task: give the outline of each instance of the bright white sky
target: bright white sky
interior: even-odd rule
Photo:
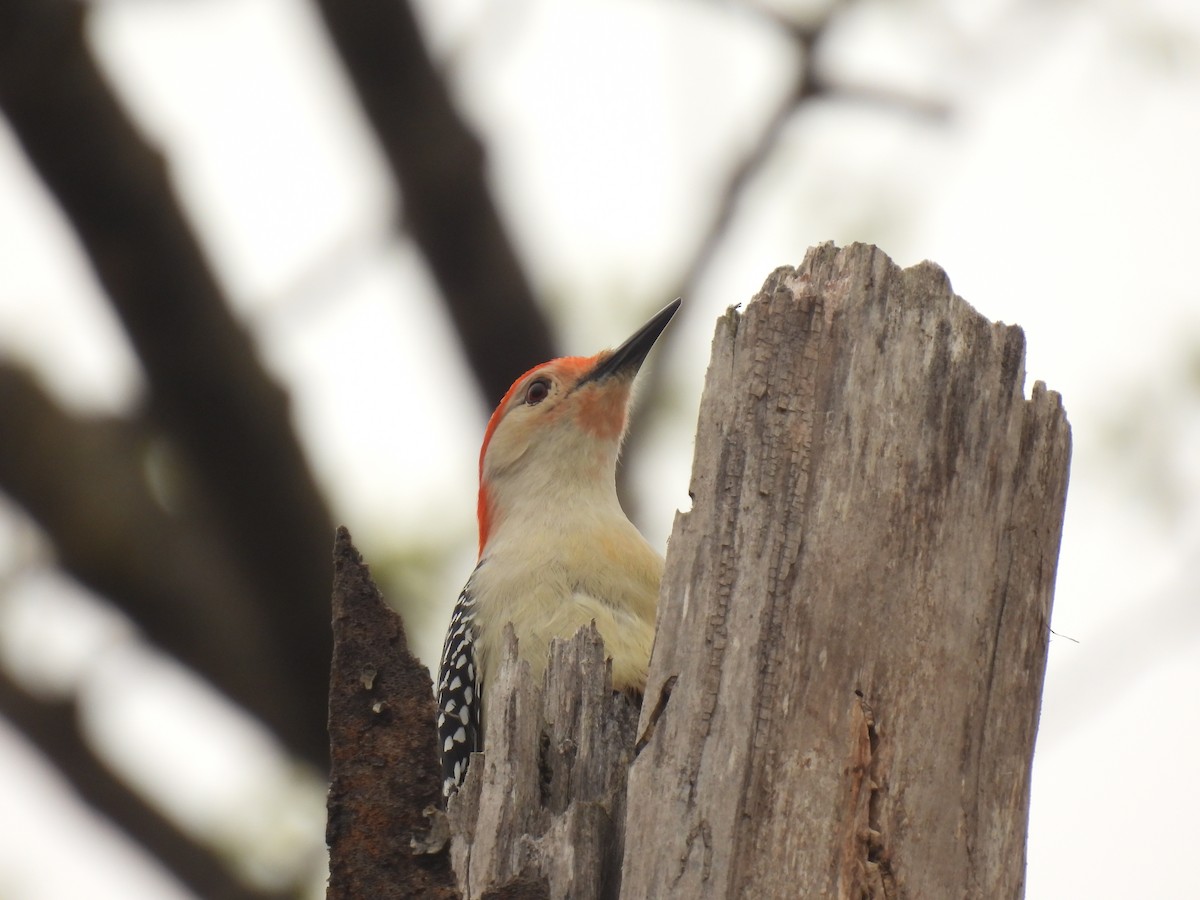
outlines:
[[[1200,793],[1187,765],[1200,735],[1200,391],[1185,386],[1185,353],[1200,344],[1200,291],[1194,274],[1200,215],[1200,5],[1109,0],[1055,4],[929,0],[866,7],[840,30],[829,61],[847,79],[947,101],[955,113],[938,125],[901,112],[823,102],[792,123],[741,207],[733,231],[707,270],[671,352],[658,358],[676,406],[673,426],[658,428],[640,473],[647,535],[661,545],[685,496],[695,414],[714,319],[727,305],[748,300],[769,272],[821,240],[876,242],[904,266],[928,257],[946,268],[957,291],[989,318],[1022,324],[1028,337],[1027,373],[1064,394],[1076,447],[1055,609],[1053,643],[1035,768],[1027,896],[1033,900],[1187,896],[1196,890],[1187,837]],[[276,373],[294,390],[298,422],[323,485],[369,558],[415,543],[449,554],[418,651],[432,660],[449,605],[472,562],[474,465],[484,415],[417,255],[392,235],[387,174],[307,5],[281,0],[200,0],[190,3],[109,3],[94,22],[95,47],[149,135],[160,143],[225,284]],[[728,160],[744,151],[796,71],[794,52],[762,18],[728,3],[456,0],[422,5],[438,53],[454,68],[457,100],[489,140],[495,188],[568,352],[590,353],[623,337],[665,300],[702,229]],[[220,834],[252,790],[272,812],[226,839],[258,848],[265,872],[322,843],[320,797],[278,766],[268,742],[160,662],[131,647],[122,625],[45,568],[45,551],[18,517],[0,517],[0,658],[45,691],[86,684],[87,726],[114,760],[200,834]],[[0,134],[0,354],[30,364],[64,403],[86,411],[127,409],[139,391],[138,369],[69,235],[6,132]],[[0,895],[17,900],[183,896],[79,809],[9,731],[0,728],[0,763],[10,775],[9,800],[0,806]],[[1134,423],[1126,458],[1105,440],[1115,416]],[[174,722],[175,741],[146,749],[149,720]],[[1146,480],[1168,495],[1166,505],[1145,500]],[[59,866],[65,845],[80,865]]]

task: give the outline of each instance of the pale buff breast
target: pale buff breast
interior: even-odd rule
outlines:
[[[503,554],[488,560],[476,574],[476,590],[479,595],[480,634],[500,636],[506,623],[511,622],[519,643],[519,656],[529,663],[534,678],[541,679],[552,639],[568,639],[594,621],[612,661],[614,689],[641,692],[645,686],[650,654],[653,643],[658,591],[664,562],[631,526],[619,533],[608,530],[603,540],[571,541],[569,548],[559,544],[556,558],[534,562],[527,557],[507,565]],[[499,640],[477,647],[477,658],[485,691],[494,682]]]

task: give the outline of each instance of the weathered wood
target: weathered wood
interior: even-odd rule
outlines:
[[[334,646],[329,695],[329,726],[332,766],[326,835],[330,850],[330,876],[326,900],[386,900],[418,896],[432,900],[453,900],[458,897],[446,852],[422,852],[413,845],[428,845],[426,810],[436,809],[440,802],[434,701],[428,669],[409,653],[402,620],[385,603],[344,526],[337,530],[334,552],[333,624]]]
[[[595,625],[566,642],[553,642],[543,685],[535,684],[527,663],[516,661],[516,639],[508,628],[496,686],[489,691],[485,753],[474,755],[463,788],[449,803],[452,862],[464,897],[474,898],[495,890],[495,896],[565,900],[603,900],[618,897],[624,834],[626,776],[632,758],[637,709],[625,696],[612,693],[611,670]]]
[[[799,269],[779,268],[743,313],[731,310],[719,322],[701,410],[692,483],[693,509],[677,517],[670,546],[636,760],[630,773],[622,897],[969,897],[1014,898],[1022,896],[1030,766],[1038,716],[1070,450],[1070,431],[1058,396],[1038,383],[1025,401],[1022,330],[988,322],[952,292],[944,272],[928,262],[902,271],[873,246],[812,249]]]

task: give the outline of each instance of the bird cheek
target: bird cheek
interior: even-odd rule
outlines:
[[[588,388],[580,394],[575,421],[583,431],[596,438],[611,441],[618,441],[625,427],[626,406],[629,390],[600,390],[593,388]]]
[[[484,479],[491,481],[508,470],[522,458],[529,448],[530,441],[527,429],[512,427],[496,435],[488,449],[484,470]]]

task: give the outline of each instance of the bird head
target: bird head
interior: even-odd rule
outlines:
[[[560,357],[530,369],[513,383],[489,419],[480,455],[479,524],[479,550],[481,557],[491,535],[506,516],[532,499],[545,503],[570,503],[572,498],[591,496],[595,489],[611,494],[615,504],[615,467],[626,424],[634,380],[646,356],[680,305],[677,298],[615,350],[605,350],[590,357]]]

